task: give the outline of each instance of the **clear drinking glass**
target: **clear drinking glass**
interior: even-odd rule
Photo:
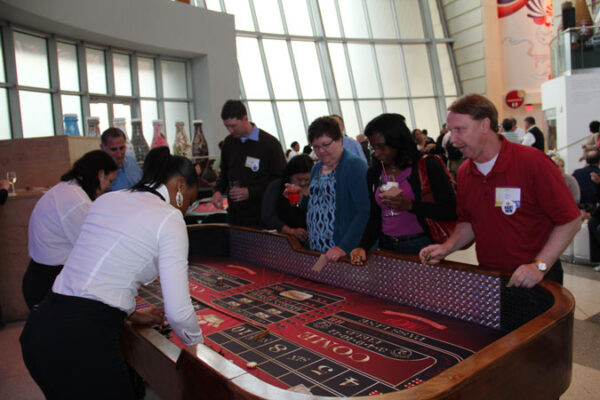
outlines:
[[[394,181],[388,181],[387,177],[383,174],[380,178],[380,183],[379,190],[380,188],[380,193],[382,193],[388,190],[393,187],[397,187],[399,186],[398,182]],[[384,218],[385,217],[391,217],[395,216],[400,215],[396,210],[392,209],[389,209],[383,213]]]
[[[7,173],[7,179],[11,187],[11,189],[9,195],[10,196],[16,196],[15,185],[15,184],[17,180],[17,175],[15,171],[10,171],[8,172]]]

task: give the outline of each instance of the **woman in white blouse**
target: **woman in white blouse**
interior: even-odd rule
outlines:
[[[71,170],[63,175],[60,182],[44,194],[36,204],[29,221],[28,237],[29,235],[28,248],[31,260],[24,276],[22,287],[24,297],[30,310],[36,305],[40,303],[51,288],[57,275],[61,270],[69,255],[79,234],[89,206],[94,200],[108,189],[116,176],[118,167],[114,159],[107,153],[101,150],[96,150],[87,153],[75,162]]]
[[[142,180],[131,189],[107,193],[91,205],[74,248],[53,286],[52,291],[29,317],[20,339],[25,365],[48,399],[133,399],[133,391],[125,363],[120,351],[120,337],[124,319],[128,316],[134,323],[163,324],[165,314],[175,334],[187,345],[202,343],[203,339],[190,298],[187,273],[188,239],[183,214],[195,199],[197,191],[197,177],[192,163],[184,157],[170,155],[167,147],[159,147],[150,151],[145,161]],[[137,293],[140,286],[155,279],[159,274],[165,310],[154,309],[150,312],[135,311]]]

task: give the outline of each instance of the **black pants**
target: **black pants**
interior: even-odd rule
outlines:
[[[62,265],[54,266],[41,264],[31,260],[24,276],[22,284],[22,289],[24,298],[29,309],[32,310],[34,306],[38,305],[51,290],[53,283],[63,267]]]
[[[127,367],[120,350],[120,341],[123,324],[126,314],[122,311],[93,300],[56,294],[51,292],[37,308],[30,314],[20,338],[24,362],[31,375],[49,400],[58,399],[123,399],[132,400],[134,396],[133,390]]]
[[[558,259],[551,267],[549,271],[545,274],[544,279],[553,281],[560,284],[561,285],[563,285],[563,270],[562,265],[560,259]]]
[[[600,262],[600,218],[593,217],[588,220],[589,241],[590,257],[590,262],[595,263]]]

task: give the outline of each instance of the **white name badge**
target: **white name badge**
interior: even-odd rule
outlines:
[[[495,190],[495,206],[501,208],[502,212],[506,215],[513,215],[520,206],[521,202],[521,188],[505,188],[497,187]]]
[[[253,172],[257,172],[259,170],[260,160],[260,159],[248,156],[246,159],[245,163],[245,167],[250,168]]]

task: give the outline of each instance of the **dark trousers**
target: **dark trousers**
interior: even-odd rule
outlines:
[[[62,265],[54,266],[41,264],[31,260],[24,276],[22,286],[23,295],[30,312],[34,306],[38,305],[51,290],[53,283],[63,267]]]
[[[134,396],[132,385],[126,364],[121,354],[120,345],[121,332],[126,314],[122,311],[93,300],[56,294],[51,292],[29,316],[20,338],[24,362],[31,375],[49,400],[58,399],[123,399],[132,400]]]
[[[594,217],[588,220],[589,241],[590,257],[590,262],[595,263],[600,262],[600,218]]]
[[[400,237],[393,237],[382,234],[379,240],[379,247],[382,249],[394,251],[403,254],[418,254],[422,248],[426,247],[432,243],[429,237],[426,233],[421,233],[419,234],[402,236]]]
[[[560,259],[559,259],[552,265],[549,271],[545,274],[544,279],[553,281],[560,284],[561,285],[563,285],[563,270],[562,265]]]

